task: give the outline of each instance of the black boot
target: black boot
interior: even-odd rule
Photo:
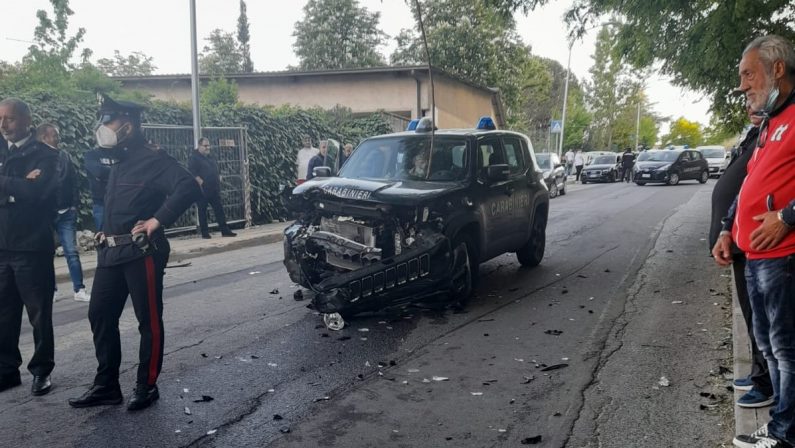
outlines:
[[[128,411],[135,411],[145,409],[159,399],[159,392],[156,385],[150,386],[143,384],[138,384],[133,395],[130,399],[127,408]]]
[[[107,386],[97,385],[95,384],[79,398],[68,399],[69,405],[76,408],[80,408],[104,405],[114,405],[122,403],[123,397],[119,385]]]

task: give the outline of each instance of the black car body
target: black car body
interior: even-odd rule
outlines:
[[[436,131],[434,135],[421,129],[415,132],[404,132],[370,138],[361,143],[342,168],[338,177],[319,177],[295,187],[288,199],[288,207],[300,217],[284,231],[285,266],[292,280],[313,292],[313,305],[320,313],[348,315],[402,305],[440,295],[462,302],[467,299],[477,278],[478,264],[507,252],[516,252],[523,265],[537,265],[543,256],[549,195],[533,156],[531,143],[525,135],[504,131],[474,129]],[[426,173],[413,173],[412,161],[422,153],[427,157],[433,138],[433,150]]]
[[[550,198],[566,194],[566,180],[565,169],[559,157],[556,153],[536,153],[535,156],[538,166],[542,171],[543,177],[549,191]]]
[[[644,151],[639,154],[633,169],[633,179],[636,184],[643,185],[650,183],[663,183],[676,186],[681,180],[697,180],[701,183],[706,183],[709,178],[709,170],[708,163],[700,152],[692,149],[672,149],[670,150],[654,150]]]
[[[615,182],[620,180],[620,173],[621,155],[614,154],[608,155],[600,155],[593,158],[590,164],[585,166],[581,174],[580,179],[583,184],[590,182]]]

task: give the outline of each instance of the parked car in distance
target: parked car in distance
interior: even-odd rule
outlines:
[[[565,170],[559,156],[555,153],[543,152],[545,153],[536,153],[535,155],[538,166],[542,171],[544,180],[549,190],[549,194],[550,198],[566,194],[566,181]]]
[[[694,179],[703,184],[707,182],[709,178],[708,164],[701,152],[691,149],[673,149],[671,150],[648,150],[640,153],[633,168],[633,179],[636,184],[641,186],[650,183],[663,183],[671,185],[676,185],[682,180]]]
[[[620,167],[621,155],[614,153],[610,153],[607,155],[602,155],[596,156],[592,159],[590,164],[586,165],[580,177],[581,183],[585,184],[589,182],[615,182],[620,180]]]
[[[700,146],[695,148],[695,150],[700,151],[708,163],[710,177],[720,177],[727,167],[730,159],[730,153],[722,146]]]
[[[583,153],[584,161],[585,166],[591,164],[594,158],[601,156],[610,155],[617,155],[617,152],[607,151],[591,151]]]

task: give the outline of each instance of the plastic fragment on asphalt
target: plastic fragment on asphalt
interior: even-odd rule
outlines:
[[[259,359],[259,356],[257,355],[250,355],[251,359]]]
[[[273,420],[276,421],[284,420],[282,416],[278,414],[274,414],[273,416]]]
[[[266,364],[270,367],[275,367],[279,366],[275,363],[270,362]]]
[[[365,367],[369,367],[371,366],[369,362],[370,361],[366,361],[365,363]]]
[[[185,406],[187,407],[184,407],[184,414],[187,415],[192,415],[192,413],[189,407]]]
[[[259,271],[252,271],[248,273],[250,274],[248,275],[254,275],[262,273]]]
[[[201,355],[200,353],[201,357],[206,358],[209,356],[205,353],[201,353]]]
[[[417,369],[408,369],[408,372],[411,373],[417,373],[421,370]]]
[[[556,330],[545,330],[544,333],[549,335],[553,335],[557,336],[562,334],[563,332],[562,330],[558,330],[554,329]]]
[[[518,358],[514,358],[514,361],[520,362],[524,362],[524,359]]]
[[[563,363],[559,364],[558,364],[547,366],[541,369],[543,372],[556,370],[565,368],[569,366],[569,364]]]
[[[532,376],[523,376],[524,380],[520,383],[523,384],[528,384],[534,380],[535,378],[535,377],[531,375]]]
[[[212,435],[216,433],[217,431],[217,429],[212,429],[206,432],[207,435]]]
[[[569,361],[569,358],[568,357],[564,357],[560,359],[563,361]]]
[[[482,396],[483,394],[483,392],[471,392],[471,395],[476,396]]]
[[[201,398],[192,401],[195,403],[206,402],[210,402],[214,400],[215,399],[211,396],[206,395],[202,395]]]
[[[361,332],[369,332],[369,329],[367,328],[359,328],[358,331]]]
[[[368,340],[367,337],[360,337],[361,342],[362,341],[366,341]]]
[[[684,302],[680,300],[676,300],[671,302],[673,304],[683,304]]]
[[[538,436],[528,437],[521,440],[521,444],[524,445],[539,444],[542,440],[542,436],[540,435],[536,435]]]
[[[429,379],[425,378],[423,378],[422,382],[425,383],[430,383],[431,381]]]
[[[447,377],[437,376],[433,376],[432,379],[434,381],[440,382],[441,381],[449,381],[449,378]]]
[[[662,387],[669,387],[670,385],[670,381],[667,377],[663,376],[661,376],[658,382],[658,385]]]
[[[275,389],[271,389],[273,388],[269,389],[266,391],[269,393],[274,393],[275,391]]]
[[[280,432],[284,434],[290,433],[291,431],[289,427],[283,427],[279,429]]]
[[[278,288],[274,288],[274,289],[270,291],[270,294],[274,295],[279,293],[279,292]]]
[[[179,434],[180,432],[181,434],[181,430],[177,429],[176,431],[175,429],[175,433]]]
[[[189,389],[187,388],[183,388],[183,393],[189,393]]]
[[[328,396],[324,396],[322,397],[316,398],[312,401],[314,402],[329,401],[330,399],[330,397]]]

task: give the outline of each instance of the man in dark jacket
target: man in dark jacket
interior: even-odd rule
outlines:
[[[621,176],[623,181],[627,182],[631,182],[632,178],[632,170],[634,166],[635,160],[635,156],[632,152],[630,148],[626,148],[626,149],[622,156],[621,161],[621,168],[622,172]]]
[[[156,382],[162,367],[164,340],[162,316],[163,306],[162,296],[164,269],[168,260],[170,248],[163,229],[174,222],[200,195],[199,187],[189,172],[163,151],[155,151],[147,146],[140,126],[142,107],[133,103],[116,101],[105,96],[99,114],[99,125],[96,131],[97,144],[119,162],[112,167],[106,193],[103,232],[99,234],[98,258],[88,315],[94,337],[95,351],[99,363],[93,385],[81,397],[69,400],[71,407],[84,407],[122,403],[123,398],[119,383],[121,352],[119,322],[128,294],[131,298],[139,325],[140,339],[136,389],[126,408],[131,411],[144,409],[160,398]]]
[[[84,153],[84,167],[86,171],[92,198],[92,213],[94,220],[96,232],[100,232],[102,229],[104,209],[104,198],[108,181],[112,167],[117,161],[109,157],[108,152],[101,149],[94,149]]]
[[[86,302],[90,301],[90,296],[86,291],[83,281],[83,272],[76,240],[77,209],[79,205],[79,194],[77,174],[68,152],[59,149],[60,139],[58,127],[50,123],[44,123],[38,126],[35,137],[58,154],[58,183],[56,197],[57,202],[54,226],[64,253],[73,286],[74,297],[76,301]]]
[[[55,188],[57,180],[58,155],[36,139],[31,128],[31,112],[27,104],[17,99],[10,98],[0,101],[0,132],[4,139],[0,156],[0,392],[21,384],[19,369],[22,361],[18,345],[23,305],[33,328],[34,352],[27,369],[33,374],[32,393],[36,395],[46,394],[51,390],[50,374],[54,367],[54,341],[52,321],[52,311],[54,287],[54,269],[53,264],[54,242],[51,229],[56,207]]]
[[[325,158],[327,153],[328,147],[328,140],[322,140],[319,144],[319,152],[314,156],[310,159],[308,166],[306,179],[309,180],[315,177],[313,171],[315,167],[325,166]]]
[[[220,177],[216,160],[210,154],[210,140],[202,136],[199,141],[199,147],[190,155],[188,167],[202,189],[203,197],[197,202],[199,226],[202,238],[209,239],[210,235],[207,220],[207,212],[208,204],[212,206],[222,237],[236,237],[227,224],[220,195]]]
[[[740,407],[756,408],[770,405],[773,401],[773,390],[767,363],[756,343],[753,332],[753,316],[745,276],[746,257],[733,243],[732,248],[733,262],[732,267],[738,300],[745,322],[751,345],[752,355],[751,373],[748,377],[734,379],[735,389],[748,391],[737,401]],[[748,111],[753,125],[744,136],[726,170],[716,183],[712,193],[712,210],[709,237],[709,248],[714,247],[722,227],[722,218],[728,215],[729,208],[739,192],[746,174],[746,167],[756,145],[759,133],[759,126],[762,120],[749,109]]]

